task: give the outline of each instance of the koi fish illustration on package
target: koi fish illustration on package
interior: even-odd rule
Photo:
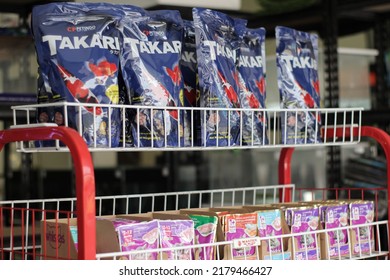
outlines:
[[[63,2],[35,6],[32,13],[32,25],[34,40],[43,88],[50,92],[50,102],[57,102],[66,101],[74,103],[88,103],[92,106],[84,105],[78,107],[72,106],[67,106],[68,126],[80,131],[87,144],[91,146],[105,147],[109,146],[116,147],[119,143],[121,122],[119,109],[113,109],[109,111],[105,104],[118,104],[119,99],[118,82],[119,52],[120,48],[118,24],[120,17],[117,6],[107,4],[83,3],[67,3]],[[56,110],[56,115],[49,118],[58,121],[64,119],[64,107],[60,110]],[[81,127],[79,121],[81,113]]]
[[[280,95],[280,103],[282,109],[315,109],[320,107],[319,79],[318,74],[318,36],[316,35],[280,26],[276,27],[277,53],[278,84]],[[321,139],[320,135],[321,117],[319,112],[297,110],[296,112],[290,112],[282,113],[281,117],[282,129],[282,143],[291,144],[320,143]]]
[[[193,13],[197,46],[197,54],[200,96],[200,106],[208,108],[224,108],[229,109],[241,107],[239,97],[239,87],[234,78],[236,68],[237,54],[241,39],[238,32],[239,29],[246,26],[246,21],[232,18],[223,13],[208,9],[194,8]],[[200,132],[201,146],[227,146],[236,145],[238,139],[240,134],[240,112],[235,110],[207,110],[201,114]]]
[[[150,11],[130,17],[125,17],[122,21],[123,48],[121,54],[122,73],[131,104],[158,107],[172,107],[172,109],[140,109],[132,112],[131,123],[131,128],[136,146],[145,147],[166,147],[172,147],[183,146],[183,121],[177,110],[179,103],[179,97],[183,87],[183,83],[179,63],[181,55],[181,42],[183,34],[183,24],[179,11]]]
[[[265,65],[265,29],[261,28],[255,29],[243,28],[238,32],[242,32],[243,39],[240,45],[237,67],[236,80],[240,90],[240,103],[242,108],[249,109],[264,109],[266,96],[265,83],[266,68]],[[267,131],[267,116],[265,111],[247,111],[243,110],[243,123],[241,133],[241,140],[243,145],[264,145],[268,144]]]

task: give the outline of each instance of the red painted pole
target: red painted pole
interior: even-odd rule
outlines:
[[[344,127],[328,128],[325,135],[327,135],[327,138],[333,138],[334,134],[337,137],[343,137],[347,138],[351,136],[351,132],[354,137],[359,136],[359,128],[360,130],[360,137],[369,137],[373,139],[380,144],[385,154],[387,163],[387,180],[388,204],[388,213],[390,213],[390,146],[390,138],[389,134],[382,130],[375,127],[367,126],[363,126],[361,127],[351,127],[346,128]],[[294,148],[282,148],[279,160],[279,184],[291,184],[291,161]],[[286,201],[291,201],[290,197],[286,197]],[[390,245],[390,237],[388,243]],[[389,225],[390,223],[390,216],[389,218]]]
[[[31,128],[17,128],[0,131],[0,152],[5,144],[12,142],[46,140],[60,140],[69,148],[74,164],[76,179],[76,192],[77,200],[76,204],[77,210],[78,240],[79,240],[78,249],[78,259],[86,259],[91,260],[96,259],[96,226],[95,217],[96,213],[95,204],[95,184],[94,169],[91,155],[85,142],[75,130],[65,127],[35,127]]]
[[[294,148],[287,147],[289,148],[282,148],[280,153],[278,166],[279,184],[284,185],[291,184],[291,161],[294,150]],[[283,195],[282,190],[279,191],[279,194],[280,202],[292,202],[291,191],[291,189],[286,189],[284,195],[284,200],[282,201]]]

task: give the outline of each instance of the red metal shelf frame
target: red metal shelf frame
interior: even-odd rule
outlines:
[[[4,145],[12,142],[46,140],[60,140],[68,147],[72,157],[74,165],[76,178],[76,197],[77,195],[76,209],[78,232],[78,239],[83,241],[79,243],[78,250],[78,259],[88,260],[92,260],[96,259],[96,225],[95,218],[96,212],[95,207],[95,182],[93,160],[86,144],[79,134],[73,129],[65,127],[34,127],[32,128],[16,128],[0,131],[0,151],[3,149]]]
[[[75,130],[65,127],[35,127],[31,128],[16,128],[0,131],[0,152],[5,144],[13,142],[44,140],[60,140],[69,148],[74,164],[76,179],[76,192],[77,202],[76,202],[78,222],[78,240],[80,240],[78,248],[78,259],[91,260],[96,258],[96,234],[95,230],[96,226],[95,217],[96,213],[95,198],[95,185],[94,168],[91,155],[85,142]],[[390,184],[390,136],[384,131],[374,127],[363,126],[350,129],[340,128],[328,128],[326,134],[330,139],[333,135],[337,137],[350,137],[350,135],[358,135],[359,128],[361,137],[370,137],[377,141],[383,148],[387,161],[387,189],[389,192]],[[294,150],[292,147],[281,148],[279,163],[279,184],[291,184],[291,161]],[[286,190],[285,197],[285,201],[291,201],[292,198],[291,191]],[[388,212],[390,209],[390,200],[388,196]]]
[[[330,128],[322,135],[327,135],[328,138],[337,137],[350,137],[352,131],[352,135],[359,135],[362,137],[368,137],[373,139],[380,144],[385,154],[387,165],[387,192],[389,195],[390,187],[390,136],[384,131],[375,127],[367,126],[360,127],[355,127],[346,129],[342,127]],[[291,184],[291,161],[294,150],[295,149],[291,147],[287,147],[281,149],[278,166],[279,184]],[[285,201],[291,201],[292,198],[291,189],[287,189],[285,192]],[[387,198],[388,214],[390,210],[390,197],[388,194]],[[358,133],[360,128],[360,134]],[[390,216],[389,221],[390,223]],[[390,243],[390,237],[389,240]]]

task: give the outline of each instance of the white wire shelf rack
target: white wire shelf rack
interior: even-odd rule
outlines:
[[[287,184],[285,185],[257,186],[241,188],[231,188],[208,190],[202,190],[171,192],[105,196],[99,196],[95,197],[96,205],[96,216],[138,213],[143,213],[157,211],[177,210],[183,208],[193,208],[216,207],[247,205],[252,205],[274,203],[285,200],[287,191],[294,196],[295,192],[295,184]],[[56,214],[46,213],[47,218],[59,218],[68,217],[73,218],[76,210],[76,197],[71,198],[43,199],[13,200],[0,201],[0,207],[6,207],[10,209],[38,209],[35,215],[43,214],[46,210]],[[62,211],[71,212],[61,217]],[[44,218],[37,215],[36,218]],[[26,221],[28,225],[28,218]]]
[[[277,203],[284,200],[286,196],[291,196],[293,201],[302,197],[302,191],[316,191],[295,189],[294,184],[286,185],[263,186],[253,187],[175,192],[125,195],[105,196],[96,197],[96,216],[109,216],[144,213],[196,208],[226,207],[248,205],[261,205],[269,203]],[[286,233],[277,237],[287,241],[282,254],[264,256],[263,248],[269,246],[273,237],[255,237],[223,241],[164,249],[163,248],[129,252],[114,252],[98,253],[95,259],[138,259],[143,256],[155,254],[162,258],[168,251],[176,260],[183,251],[207,250],[213,246],[216,254],[212,259],[219,260],[234,259],[232,250],[247,248],[241,244],[249,244],[256,247],[255,255],[248,256],[245,252],[241,259],[262,259],[266,258],[279,259],[289,259],[296,250],[295,243],[288,241],[298,238],[306,242],[308,234],[315,234],[316,254],[320,255],[320,250],[324,250],[323,236],[332,231],[347,231],[349,241],[352,230],[366,229],[373,230],[372,239],[366,240],[358,239],[354,246],[361,247],[364,241],[370,245],[368,251],[362,252],[350,249],[347,254],[335,256],[331,259],[358,259],[387,258],[388,254],[387,248],[389,237],[388,221],[377,221],[361,225],[347,226],[342,228],[322,229],[306,233]],[[61,220],[69,221],[76,217],[76,198],[61,198],[57,199],[40,199],[28,200],[0,201],[0,231],[3,236],[0,240],[0,259],[37,259],[41,258],[42,241],[33,237],[40,234],[42,230],[42,222],[49,220]],[[312,199],[326,199],[331,190],[318,190],[318,196]],[[340,198],[349,198],[351,194],[346,190],[340,190],[336,192]],[[379,206],[375,199],[375,208]]]
[[[295,185],[291,184],[284,185],[260,186],[240,188],[232,188],[209,190],[186,191],[142,194],[99,196],[95,197],[96,207],[96,216],[105,216],[135,214],[160,211],[178,210],[184,208],[195,208],[216,207],[263,204],[284,201],[287,192],[294,194]],[[70,198],[42,199],[13,200],[0,201],[0,259],[35,259],[34,255],[39,255],[42,245],[39,241],[34,239],[40,232],[40,221],[51,219],[71,219],[76,217],[76,197]]]
[[[304,147],[350,145],[360,142],[362,115],[363,108],[349,108],[285,109],[202,108],[188,107],[159,107],[128,105],[110,105],[79,103],[59,102],[55,103],[23,105],[11,107],[13,111],[14,127],[32,126],[36,125],[37,111],[44,110],[59,111],[64,114],[60,119],[62,124],[76,129],[86,141],[90,151],[134,151],[163,150],[167,151],[188,150],[246,149],[261,148]],[[42,146],[36,142],[21,143],[17,146],[19,151],[28,152],[69,151],[58,140]],[[38,125],[56,125],[54,121]],[[342,129],[341,134],[336,135],[336,130],[331,128]],[[98,137],[104,137],[104,142],[100,141]],[[173,114],[177,119],[170,119]]]

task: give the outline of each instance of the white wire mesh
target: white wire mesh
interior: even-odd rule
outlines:
[[[247,149],[284,147],[348,145],[360,142],[360,129],[354,130],[361,127],[362,108],[280,109],[205,108],[179,107],[181,108],[120,105],[106,105],[61,102],[55,103],[13,106],[14,126],[31,125],[38,109],[46,108],[60,108],[64,113],[64,124],[77,130],[85,138],[86,127],[92,131],[88,137],[88,146],[91,151],[109,151],[181,150]],[[141,110],[150,112],[148,132],[150,139],[154,139],[158,128],[154,124],[158,119],[153,112],[163,112],[165,116],[174,111],[177,116],[187,116],[187,121],[180,117],[172,124],[178,133],[173,145],[168,141],[169,125],[163,125],[159,133],[163,144],[156,145],[154,140],[147,144],[142,142],[140,130],[144,127],[140,115]],[[120,140],[135,137],[132,142],[120,141],[117,146],[112,143],[112,137],[107,137],[105,144],[98,143],[97,138],[100,128],[96,121],[90,121],[100,118],[95,111],[98,106],[109,112],[106,117],[104,134],[113,135],[112,125],[115,121],[120,130]],[[25,152],[52,151],[69,151],[57,141],[49,146],[39,147],[34,143],[24,143],[19,147]],[[221,137],[229,140],[222,142],[218,140],[213,142],[208,139],[208,130],[210,126],[205,117],[213,114],[225,114],[227,121],[223,126],[217,120],[212,129],[217,139]],[[328,135],[327,129],[337,127],[342,128],[342,136]],[[87,125],[87,117],[81,113],[84,107],[93,107],[92,113],[88,115],[89,120]],[[120,115],[119,120],[112,119],[110,113],[116,110]],[[128,120],[127,112],[132,112],[134,120]],[[238,115],[234,122],[230,116],[233,114]],[[71,114],[73,117],[71,126],[69,118]],[[180,138],[187,133],[187,139]],[[257,123],[260,118],[262,124]],[[299,118],[301,125],[297,125]]]
[[[124,195],[106,196],[99,196],[95,198],[96,204],[96,216],[142,213],[158,211],[177,210],[183,208],[194,208],[250,205],[271,203],[275,203],[284,199],[287,191],[294,193],[295,185],[278,185],[274,186],[269,186],[208,190],[174,192]],[[15,238],[9,238],[9,244],[2,243],[3,250],[8,251],[20,251],[36,250],[40,248],[40,244],[33,244],[31,239],[33,232],[37,233],[40,229],[40,221],[50,219],[68,219],[76,217],[76,198],[60,198],[58,199],[40,199],[5,201],[0,201],[0,223],[4,222],[10,226],[4,226],[4,230],[1,224],[0,229],[9,236],[17,235],[24,237],[23,244],[23,248],[14,243]],[[10,254],[9,258],[13,258],[14,254]],[[25,258],[30,257],[25,254]]]
[[[157,211],[177,210],[183,208],[195,208],[252,205],[271,203],[276,203],[285,199],[286,192],[289,191],[294,194],[295,185],[292,184],[288,185],[257,186],[253,187],[190,191],[170,192],[125,195],[99,196],[95,197],[96,205],[96,216],[138,213],[143,213]],[[76,208],[76,198],[60,198],[58,199],[38,199],[26,200],[0,201],[0,207],[6,207],[12,209],[26,209],[27,212],[30,209],[37,209],[42,210],[35,215],[47,215],[47,219],[67,217],[70,211],[70,219],[74,216]],[[42,217],[35,216],[40,220]]]
[[[268,203],[276,203],[284,199],[287,191],[291,192],[291,197],[295,197],[295,185],[278,185],[276,186],[254,187],[196,191],[177,192],[96,197],[96,204],[97,216],[104,215],[114,215],[173,210],[191,208],[216,207],[224,207],[244,205],[260,205]],[[42,245],[31,237],[40,232],[40,221],[48,219],[70,219],[75,217],[76,203],[76,198],[59,199],[0,201],[0,212],[3,219],[7,217],[13,226],[7,229],[3,226],[1,228],[3,235],[10,236],[9,240],[2,239],[0,252],[9,252],[8,259],[15,259],[15,255],[25,259],[31,259],[34,251],[39,252]],[[170,251],[175,259],[179,258],[181,250],[205,250],[212,246],[216,253],[213,259],[233,259],[232,249],[243,248],[236,244],[251,244],[256,247],[256,255],[246,255],[245,247],[242,259],[289,259],[293,257],[304,259],[307,254],[308,246],[303,246],[307,249],[298,256],[294,242],[287,242],[284,248],[282,244],[282,253],[273,255],[272,253],[264,254],[264,248],[270,246],[271,240],[276,237],[254,237],[241,239],[165,249],[146,250],[130,252],[110,252],[102,254],[97,254],[97,259],[138,259],[156,252],[159,258],[164,258],[164,252]],[[363,259],[380,257],[385,259],[388,254],[387,248],[389,236],[388,220],[361,225],[343,227],[342,230],[348,230],[348,240],[351,240],[351,229],[367,228],[373,231],[373,235],[368,240],[361,240],[359,236],[347,255],[337,255],[331,259]],[[315,241],[318,258],[331,258],[323,254],[325,237],[327,233],[341,230],[341,228],[335,229],[318,230],[311,232],[279,235],[284,240],[293,240],[297,237],[306,242],[305,236],[315,233],[316,237]],[[363,253],[352,249],[361,246],[365,242],[369,244],[369,251]],[[21,236],[23,241],[12,237],[16,235]],[[328,252],[335,249],[330,247]],[[8,222],[2,220],[3,225]]]

